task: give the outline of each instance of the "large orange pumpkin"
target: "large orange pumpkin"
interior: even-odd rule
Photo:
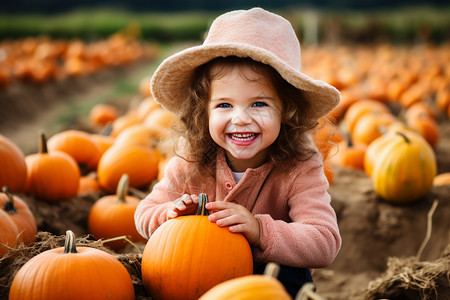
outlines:
[[[157,150],[140,145],[130,145],[122,147],[121,145],[117,144],[107,150],[100,159],[97,170],[98,179],[101,186],[106,192],[113,193],[116,191],[118,182],[123,174],[128,174],[130,182],[130,186],[138,188],[148,185],[157,178],[158,172],[158,165],[161,155]]]
[[[208,220],[207,211],[204,207],[207,201],[206,194],[199,194],[199,210],[198,215],[181,216],[167,221],[160,226],[151,236],[144,250],[141,269],[144,286],[151,295],[152,299],[169,299],[173,300],[182,299],[186,300],[197,299],[203,294],[214,286],[229,279],[252,274],[253,270],[252,253],[248,242],[242,234],[231,233],[227,228],[220,227]]]
[[[4,255],[10,251],[8,247],[15,248],[17,241],[17,237],[19,233],[17,227],[13,221],[6,212],[0,209],[0,229],[1,227],[0,234],[0,258],[4,256]]]
[[[136,299],[130,275],[122,264],[110,254],[101,250],[91,247],[76,247],[74,234],[69,229],[66,233],[65,246],[48,250],[37,255],[22,266],[14,277],[9,293],[9,300],[23,299],[38,300],[67,299]]]
[[[22,192],[25,187],[27,175],[26,163],[25,162],[25,157],[21,149],[9,139],[1,135],[0,136],[0,186],[8,186],[12,192]]]
[[[420,199],[431,189],[437,170],[436,156],[433,150],[426,140],[420,135],[411,131],[397,132],[394,134],[387,134],[379,138],[388,139],[388,143],[384,143],[384,150],[377,155],[373,163],[372,180],[373,178],[375,192],[385,200],[396,203],[410,203]]]
[[[40,135],[39,152],[26,156],[27,171],[27,178],[26,191],[30,193],[38,199],[50,202],[57,202],[71,199],[77,195],[80,175],[80,171],[76,162],[70,155],[60,151],[56,151],[48,152],[47,149],[45,136],[42,132]]]
[[[5,185],[2,189],[3,193],[0,193],[0,205],[3,209],[10,217],[12,221],[16,224],[19,234],[19,239],[23,241],[27,245],[35,241],[37,232],[37,225],[34,216],[26,202],[17,196],[13,195]]]
[[[134,220],[134,215],[137,205],[141,202],[138,198],[128,195],[129,180],[128,175],[124,174],[123,175],[118,183],[116,195],[107,195],[97,200],[91,208],[88,219],[88,227],[90,232],[98,239],[109,239],[121,236],[127,236],[132,242],[141,242],[145,243],[147,240],[142,237],[137,231]],[[122,240],[108,242],[106,245],[117,251],[122,249],[128,244]]]

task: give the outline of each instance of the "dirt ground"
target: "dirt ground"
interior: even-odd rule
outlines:
[[[343,241],[342,249],[332,265],[324,269],[314,270],[313,276],[317,287],[317,292],[328,299],[342,300],[347,299],[450,299],[450,247],[450,186],[433,187],[430,193],[413,205],[396,206],[385,202],[375,196],[371,180],[362,172],[344,168],[334,167],[335,178],[330,190],[333,205],[337,213]],[[0,91],[0,133],[14,141],[27,154],[35,152],[37,147],[37,131],[42,128],[51,133],[56,130],[54,122],[67,107],[69,103],[80,103],[97,97],[110,88],[112,80],[125,76],[135,76],[137,81],[147,66],[138,64],[128,68],[109,71],[88,77],[53,83],[45,86],[33,86],[17,83],[9,91]],[[29,205],[36,218],[39,230],[56,236],[65,234],[66,230],[70,229],[79,237],[88,234],[86,227],[87,216],[93,203],[99,195],[80,197],[58,204],[50,204],[37,201],[26,195],[20,195]],[[397,265],[412,266],[411,259],[420,269],[427,265],[436,265],[445,271],[427,273],[428,280],[433,283],[425,286],[403,285],[398,281],[391,280],[389,287],[380,287],[379,282],[386,282],[395,275],[388,271],[388,263],[393,264],[393,259],[397,259]],[[441,138],[436,150],[438,161],[438,173],[450,171],[450,120],[440,116]],[[0,299],[7,299],[8,285],[13,276],[13,272],[25,261],[14,261],[15,256],[0,261]],[[420,257],[415,258],[429,228],[427,216],[435,200],[438,205],[432,216],[431,236]],[[66,128],[79,128],[85,126],[86,115],[72,117]],[[124,112],[135,98],[127,95],[124,99],[112,99]],[[138,278],[134,278],[138,298],[145,299],[146,295]],[[41,240],[47,239],[49,235],[42,235]],[[440,284],[432,285],[440,280]]]

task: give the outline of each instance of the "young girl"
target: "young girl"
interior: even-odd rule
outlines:
[[[220,16],[213,22],[203,45],[184,50],[163,61],[153,76],[151,86],[153,96],[164,108],[175,113],[179,119],[178,132],[180,136],[177,152],[165,168],[165,176],[139,205],[135,213],[136,226],[141,235],[148,238],[165,220],[196,212],[199,193],[206,193],[210,199],[206,207],[211,213],[208,220],[245,236],[252,247],[255,264],[255,273],[262,273],[267,262],[275,262],[281,265],[279,278],[293,298],[304,282],[312,281],[309,269],[327,267],[334,259],[342,245],[335,213],[330,204],[329,185],[324,173],[322,159],[309,134],[316,125],[318,119],[328,113],[339,102],[340,94],[334,87],[313,79],[300,72],[300,45],[291,24],[282,17],[259,8],[246,11],[233,11]]]

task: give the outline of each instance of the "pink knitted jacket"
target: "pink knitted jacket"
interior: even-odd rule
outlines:
[[[254,262],[276,262],[283,265],[306,268],[315,268],[326,267],[334,260],[341,246],[341,241],[335,213],[330,204],[330,197],[327,191],[329,185],[323,171],[323,164],[319,154],[304,162],[298,162],[289,174],[284,169],[274,168],[273,163],[269,162],[255,169],[248,169],[237,185],[231,171],[226,162],[224,151],[220,150],[217,155],[216,162],[216,176],[193,176],[192,165],[179,157],[172,158],[165,169],[165,178],[155,185],[152,191],[138,206],[135,215],[135,221],[138,232],[147,239],[166,219],[166,212],[171,202],[183,194],[198,194],[202,192],[207,194],[210,202],[217,201],[230,201],[243,205],[256,217],[260,224],[260,247],[253,247]]]

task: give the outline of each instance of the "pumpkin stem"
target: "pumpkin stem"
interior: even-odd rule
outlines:
[[[6,202],[3,208],[8,214],[16,214],[18,213],[17,210],[14,205],[14,199],[13,195],[10,190],[7,186],[3,186],[2,191],[6,194],[7,198]]]
[[[209,215],[209,211],[205,208],[205,206],[208,202],[208,196],[204,193],[200,193],[198,197],[198,201],[199,201],[198,205],[198,209],[196,215],[208,216]]]
[[[44,131],[40,131],[39,136],[39,153],[43,154],[48,153],[47,144],[47,139],[46,139]]]
[[[66,233],[66,237],[65,241],[64,252],[62,252],[66,254],[71,253],[78,253],[76,248],[75,241],[75,237],[74,233],[70,230],[67,230]]]
[[[119,202],[126,202],[126,196],[128,195],[129,183],[129,177],[127,174],[123,174],[120,179],[117,188],[116,195],[118,199]]]
[[[267,276],[274,277],[272,278],[277,278],[278,275],[280,270],[279,264],[273,262],[269,262],[266,266],[264,271],[264,275]]]
[[[397,131],[396,130],[396,134],[400,135],[404,139],[406,143],[410,144],[411,142],[411,141],[403,132]]]
[[[109,123],[103,127],[99,134],[103,136],[110,136],[111,133],[113,129],[113,127],[111,123]]]

